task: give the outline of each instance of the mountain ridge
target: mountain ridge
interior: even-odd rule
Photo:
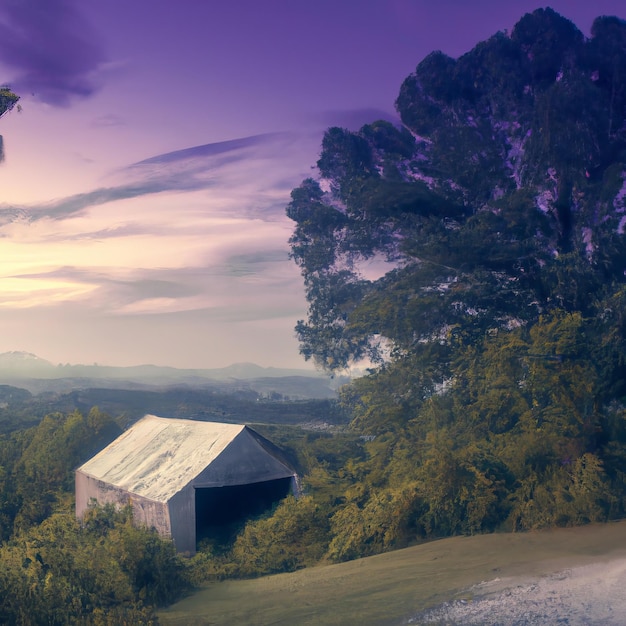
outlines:
[[[263,367],[253,363],[236,363],[226,367],[209,369],[191,368],[187,369],[147,364],[134,366],[122,366],[54,364],[32,353],[21,351],[0,352],[0,383],[27,390],[32,394],[51,393],[62,394],[77,390],[97,389],[118,390],[146,390],[179,388],[200,389],[212,389],[216,392],[229,394],[246,392],[259,394],[259,397],[268,397],[290,399],[330,399],[336,397],[338,388],[349,379],[345,376],[331,376],[320,371],[291,368]]]
[[[161,376],[170,377],[182,377],[195,376],[202,378],[221,380],[230,378],[245,379],[264,377],[270,378],[274,377],[297,376],[316,378],[326,378],[325,374],[311,369],[267,367],[248,362],[241,362],[218,368],[179,368],[171,366],[162,366],[151,364],[144,364],[128,366],[115,366],[94,364],[90,365],[80,364],[55,364],[32,353],[24,351],[7,351],[0,354],[0,376],[4,376],[9,373],[20,374],[33,370],[42,374],[47,374],[52,378],[64,378],[85,373],[89,378],[125,376],[129,374],[140,377],[152,378]]]

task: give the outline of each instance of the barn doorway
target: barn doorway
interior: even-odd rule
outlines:
[[[230,543],[247,520],[268,511],[272,506],[287,496],[291,490],[293,478],[287,477],[269,481],[248,484],[214,488],[195,488],[196,532],[196,539],[197,543],[208,541],[212,543],[223,544]]]

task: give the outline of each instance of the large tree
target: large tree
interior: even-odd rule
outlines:
[[[303,355],[335,370],[363,357],[379,358],[382,342],[400,357],[433,342],[450,345],[460,336],[476,337],[492,331],[531,323],[553,307],[592,315],[598,302],[623,282],[626,267],[625,142],[626,92],[620,87],[622,66],[626,67],[626,24],[616,18],[597,18],[589,40],[569,21],[547,8],[522,17],[509,36],[500,32],[456,60],[436,51],[425,58],[403,83],[396,104],[403,124],[396,126],[379,120],[354,132],[331,127],[324,136],[317,180],[309,179],[294,191],[286,213],[297,223],[291,240],[292,256],[302,270],[309,304],[308,319],[297,325]],[[382,276],[371,278],[366,269],[371,261],[389,262]]]

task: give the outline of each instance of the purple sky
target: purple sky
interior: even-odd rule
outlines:
[[[13,111],[0,121],[7,159],[0,167],[3,195],[0,201],[0,351],[27,350],[55,363],[156,364],[184,367],[219,367],[243,360],[276,367],[308,367],[299,355],[292,327],[306,312],[301,277],[287,257],[291,224],[283,214],[292,188],[313,172],[323,130],[332,124],[353,128],[382,117],[392,118],[399,85],[425,55],[436,48],[456,57],[499,30],[510,29],[525,12],[547,5],[529,0],[295,0],[169,1],[159,0],[0,0],[0,83],[8,83],[22,95],[22,112]],[[588,34],[593,18],[604,13],[626,17],[624,0],[559,0],[549,4]]]

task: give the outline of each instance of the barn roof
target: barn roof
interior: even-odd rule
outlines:
[[[77,471],[154,501],[165,502],[206,470],[235,439],[246,432],[251,434],[252,443],[257,444],[260,437],[242,425],[238,425],[159,417],[152,415],[146,415],[95,456],[80,467]],[[266,452],[265,446],[259,445]]]

